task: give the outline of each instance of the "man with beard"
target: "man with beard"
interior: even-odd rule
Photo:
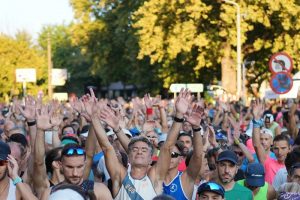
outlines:
[[[84,149],[80,145],[74,144],[67,144],[62,150],[60,162],[61,167],[65,180],[61,183],[60,183],[53,187],[48,189],[43,195],[41,199],[47,200],[51,192],[55,190],[55,187],[59,187],[62,184],[66,183],[70,184],[79,185],[84,191],[89,193],[94,191],[97,200],[108,200],[112,199],[111,194],[107,187],[101,183],[96,183],[92,181],[87,180],[83,180],[84,171],[86,164],[86,154]]]
[[[23,183],[22,179],[18,176],[19,167],[16,160],[10,155],[9,155],[11,152],[9,146],[5,143],[1,141],[0,142],[0,199],[17,200],[25,199],[26,200],[33,200],[37,199],[33,194],[30,188],[27,184]]]
[[[217,162],[218,181],[217,182],[223,186],[225,190],[225,199],[230,200],[252,200],[253,198],[252,191],[240,185],[236,182],[235,183],[234,178],[238,170],[238,165],[237,167],[238,160],[237,156],[234,152],[227,150],[222,152],[218,155]]]

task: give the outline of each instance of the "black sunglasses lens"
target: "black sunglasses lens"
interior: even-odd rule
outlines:
[[[176,152],[172,152],[171,154],[171,158],[178,158],[176,157],[180,156],[180,154]]]

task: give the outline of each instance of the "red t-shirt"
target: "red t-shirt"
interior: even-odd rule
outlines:
[[[183,161],[178,165],[178,171],[182,171],[181,172],[186,170],[186,168],[187,168],[185,163],[185,159],[181,160]]]

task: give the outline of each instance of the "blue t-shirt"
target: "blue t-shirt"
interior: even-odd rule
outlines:
[[[249,160],[246,158],[245,157],[240,168],[242,170],[245,172],[249,163]],[[255,163],[259,163],[259,161],[256,153],[255,153],[253,154],[252,154],[254,158],[255,162],[254,160]],[[272,158],[277,160],[276,155],[272,152],[271,151],[269,155],[271,159]]]

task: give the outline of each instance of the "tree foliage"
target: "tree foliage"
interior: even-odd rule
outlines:
[[[0,100],[6,100],[13,95],[18,95],[22,94],[22,83],[17,83],[15,73],[16,69],[23,68],[36,68],[37,83],[27,83],[27,93],[35,95],[37,94],[39,90],[45,90],[45,83],[47,76],[47,69],[45,57],[40,53],[37,47],[32,44],[30,34],[21,31],[16,34],[15,38],[0,33],[0,64],[1,68],[0,79],[0,85],[1,89],[0,94]]]

